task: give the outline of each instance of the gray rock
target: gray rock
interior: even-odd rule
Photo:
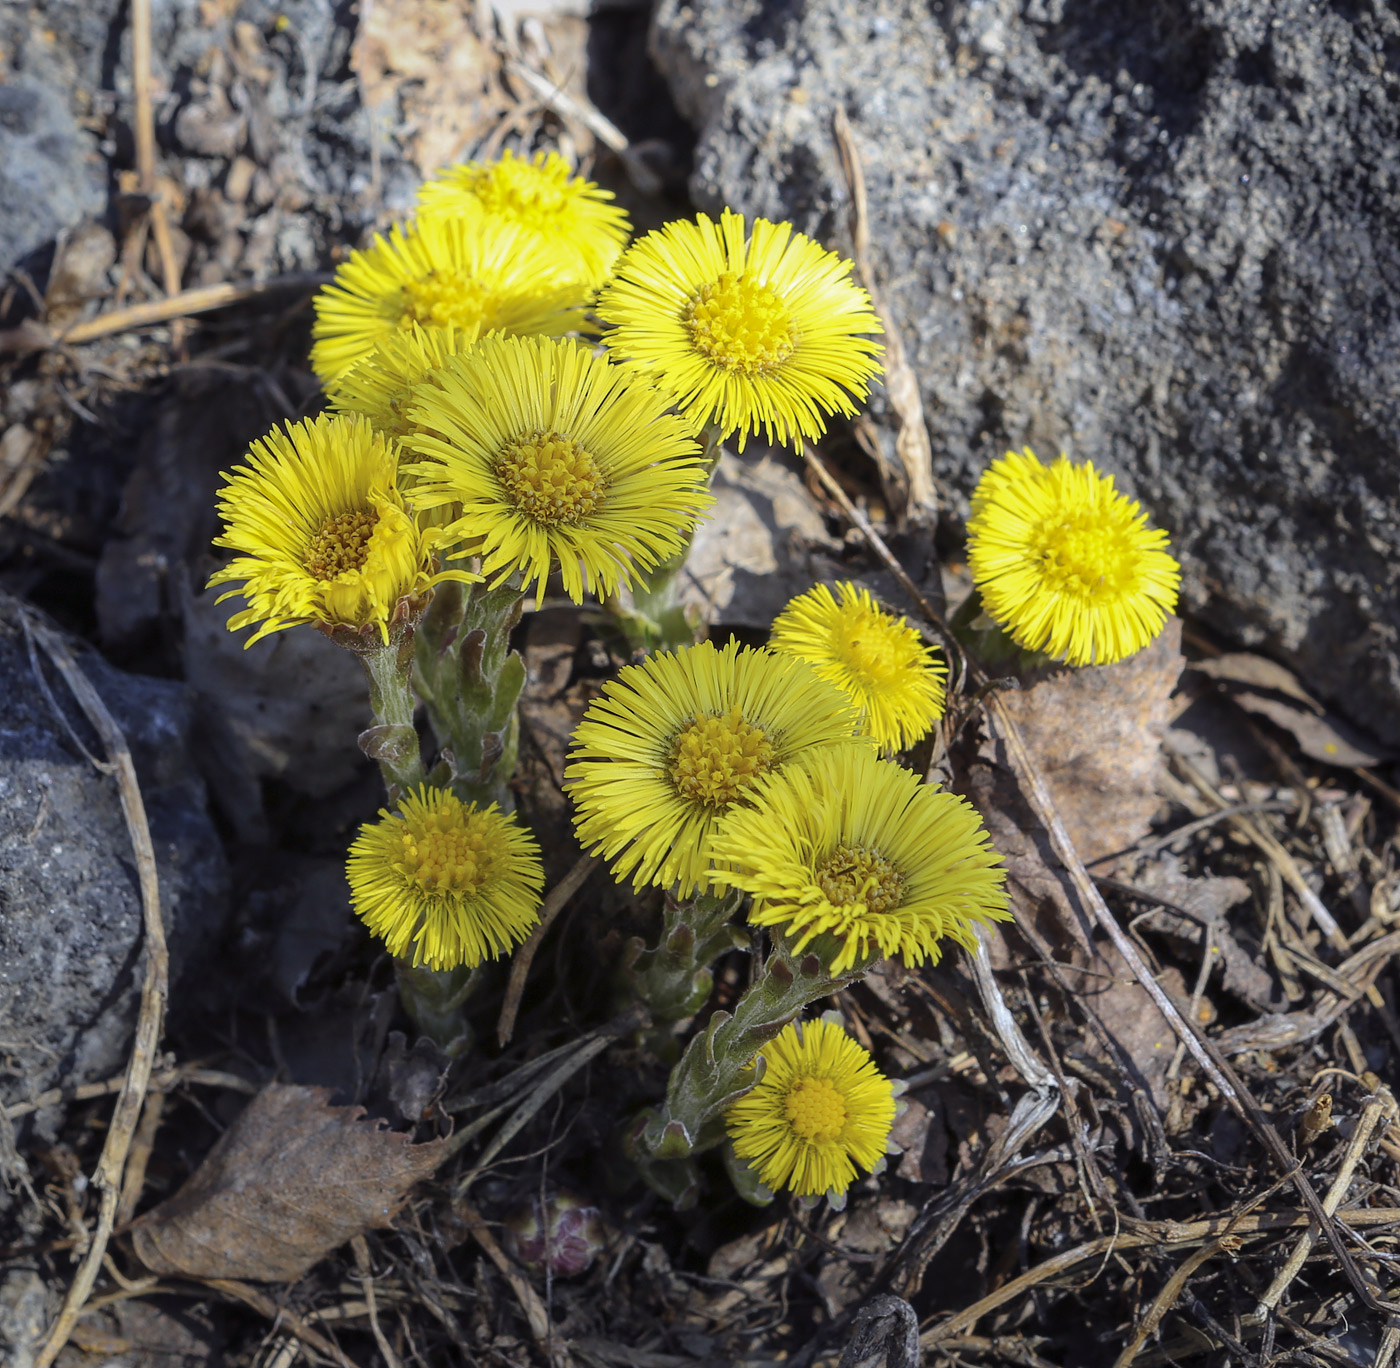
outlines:
[[[681,109],[701,130],[692,189],[698,204],[784,218],[849,252],[847,196],[830,129],[836,103],[848,111],[868,182],[874,270],[890,299],[921,385],[938,475],[949,487],[955,521],[979,472],[1004,449],[1029,443],[1045,456],[1061,449],[1111,470],[1171,533],[1186,568],[1185,607],[1236,641],[1276,653],[1390,744],[1400,743],[1400,169],[1400,12],[1383,0],[1342,7],[1301,0],[1078,0],[785,0],[716,0],[702,5],[660,0],[651,45]]]
[[[96,770],[55,715],[36,680],[13,600],[0,599],[0,1038],[5,1042],[8,1073],[0,1099],[9,1106],[52,1088],[95,1081],[119,1071],[127,1057],[138,1004],[142,966],[142,914],[132,847],[114,779]],[[225,922],[228,898],[228,872],[221,843],[207,813],[204,786],[189,757],[188,740],[195,713],[192,691],[184,684],[124,674],[92,654],[78,658],[132,747],[155,850],[173,986],[185,968],[211,949]],[[83,743],[100,753],[90,728],[59,680],[52,691]],[[57,1115],[38,1113],[39,1125],[49,1128]]]
[[[37,71],[14,76],[0,83],[0,267],[11,267],[98,209],[103,201],[103,171],[90,137],[82,133],[58,88]]]

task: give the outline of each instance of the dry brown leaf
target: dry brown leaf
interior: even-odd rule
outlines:
[[[178,1192],[136,1222],[130,1231],[138,1257],[154,1272],[164,1275],[285,1282],[299,1278],[334,1248],[370,1228],[388,1225],[413,1184],[431,1174],[446,1154],[445,1140],[415,1145],[406,1134],[388,1131],[379,1120],[365,1119],[362,1107],[331,1107],[328,1089],[272,1084],[257,1095]]]
[[[1293,735],[1304,754],[1319,761],[1343,767],[1372,766],[1392,758],[1394,754],[1376,747],[1357,730],[1333,715],[1307,693],[1291,671],[1269,659],[1248,653],[1232,653],[1192,662],[1190,668],[1219,681],[1228,697],[1244,710],[1261,716]]]
[[[473,7],[451,0],[374,0],[365,4],[352,50],[351,65],[360,81],[366,106],[385,107],[396,95],[402,99],[397,126],[407,131],[405,150],[425,178],[455,160],[493,124],[504,103],[496,78],[497,60],[480,40],[472,27]]]
[[[1184,665],[1180,652],[1180,621],[1172,618],[1150,647],[1115,665],[1082,669],[1061,669],[1034,679],[1019,692],[1004,694],[1004,700],[1049,788],[1057,810],[1082,860],[1088,863],[1130,847],[1147,832],[1161,801],[1155,785],[1162,761],[1160,746],[1170,719],[1169,699]]]
[[[1003,695],[1051,794],[1056,809],[1081,858],[1088,862],[1127,848],[1146,833],[1160,801],[1154,786],[1161,760],[1160,743],[1169,721],[1168,700],[1182,667],[1179,622],[1173,619],[1151,647],[1114,666],[1057,671],[1034,678],[1021,692]],[[1120,1064],[1129,1062],[1138,1076],[1132,1081],[1165,1107],[1164,1079],[1175,1037],[1165,1018],[1110,945],[1099,941],[1087,915],[1069,895],[1067,875],[1045,832],[1022,797],[1000,743],[983,742],[960,776],[960,786],[984,817],[994,844],[1006,859],[1013,907],[1066,961],[1065,973],[1073,988],[1117,1043]],[[993,942],[993,957],[1006,958],[999,939]]]

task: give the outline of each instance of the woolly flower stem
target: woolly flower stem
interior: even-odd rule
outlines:
[[[416,703],[411,685],[415,635],[411,629],[403,629],[386,645],[356,651],[366,672],[374,725],[359,737],[361,750],[378,762],[391,803],[423,782],[424,770],[414,718]]]
[[[694,536],[693,530],[678,551],[648,572],[640,572],[629,594],[610,595],[605,604],[633,650],[662,651],[692,644],[696,639],[696,625],[680,602],[680,578],[688,559]],[[701,455],[707,479],[711,484],[723,452],[721,425],[715,417],[700,431]]]
[[[730,923],[742,900],[742,894],[724,893],[717,895],[698,895],[690,899],[666,898],[662,933],[655,948],[645,949],[640,937],[631,943],[623,974],[636,998],[648,1007],[654,1024],[664,1027],[693,1015],[703,1007],[713,987],[712,964],[727,950],[747,945],[747,937]]]
[[[830,995],[862,977],[871,965],[868,959],[841,974],[831,974],[820,955],[812,952],[795,961],[779,950],[771,955],[755,983],[742,995],[733,1012],[715,1011],[704,1031],[692,1039],[670,1078],[663,1106],[643,1113],[632,1136],[632,1148],[647,1177],[647,1161],[681,1160],[724,1140],[723,1116],[726,1109],[758,1081],[759,1074],[752,1066],[755,1055],[810,1003]]]
[[[481,967],[460,966],[451,970],[436,970],[423,966],[415,966],[405,959],[394,959],[396,979],[401,1004],[418,1031],[453,1056],[464,1054],[473,1044],[473,1032],[463,1013],[463,1008],[481,976]]]
[[[444,757],[429,779],[464,800],[486,805],[497,801],[505,812],[512,808],[508,785],[515,769],[518,747],[517,701],[525,680],[525,667],[518,653],[509,649],[509,635],[520,615],[522,596],[519,590],[508,586],[492,589],[451,585],[436,596],[419,629],[415,658],[416,682]]]

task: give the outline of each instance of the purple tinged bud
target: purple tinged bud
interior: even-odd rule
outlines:
[[[536,1196],[527,1207],[516,1211],[505,1223],[504,1240],[507,1251],[529,1272],[542,1275],[548,1272],[555,1277],[571,1277],[585,1272],[604,1247],[605,1233],[600,1211],[571,1194],[561,1192],[542,1201]]]

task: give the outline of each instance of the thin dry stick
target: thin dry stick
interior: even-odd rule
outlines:
[[[114,1228],[119,1229],[127,1224],[132,1218],[144,1187],[147,1169],[162,1116],[166,1094],[148,1088],[139,1124],[136,1130],[128,1157],[120,1195],[114,1219]]]
[[[1268,1212],[1242,1219],[1232,1216],[1213,1217],[1190,1223],[1164,1222],[1114,1235],[1099,1237],[1051,1258],[1006,1283],[982,1299],[926,1332],[920,1342],[927,1348],[972,1328],[981,1318],[1030,1290],[1088,1261],[1097,1260],[1110,1253],[1155,1246],[1189,1246],[1229,1232],[1240,1239],[1308,1226],[1312,1218],[1307,1211],[1287,1212]],[[1338,1219],[1351,1226],[1366,1227],[1400,1224],[1400,1208],[1359,1208],[1338,1213]]]
[[[624,133],[588,101],[574,97],[562,89],[558,84],[513,57],[505,60],[505,69],[524,84],[543,106],[565,121],[571,120],[585,127],[618,156],[637,191],[644,195],[658,195],[662,188],[662,181],[637,154]]]
[[[522,999],[528,973],[538,948],[553,922],[600,862],[597,856],[585,856],[580,858],[546,897],[541,907],[539,923],[530,936],[514,954],[506,992],[498,1023],[498,1044],[504,1048],[511,1040]]]
[[[239,1076],[216,1070],[185,1066],[152,1075],[148,1083],[148,1092],[169,1092],[185,1084],[201,1084],[254,1095],[260,1090],[256,1085]],[[53,1088],[31,1100],[6,1109],[7,1115],[12,1119],[34,1112],[63,1101],[83,1101],[120,1092],[125,1083],[125,1074],[110,1079],[69,1089]]]
[[[509,1283],[525,1315],[532,1337],[553,1368],[570,1368],[572,1359],[567,1348],[554,1335],[547,1310],[533,1287],[508,1258],[474,1208],[464,1204],[459,1212],[477,1242]]]
[[[1190,1278],[1204,1264],[1224,1250],[1235,1251],[1239,1248],[1240,1237],[1234,1233],[1239,1221],[1245,1218],[1251,1209],[1260,1205],[1277,1190],[1277,1186],[1261,1194],[1231,1218],[1230,1227],[1203,1248],[1190,1255],[1175,1272],[1162,1289],[1115,1362],[1114,1368],[1128,1368],[1147,1338],[1155,1332],[1162,1319],[1175,1304]]]
[[[377,1310],[373,1271],[367,1241],[362,1234],[350,1242],[361,1280],[367,1314],[373,1335],[385,1361],[386,1368],[401,1368],[400,1362],[381,1327]]]
[[[123,733],[86,675],[80,670],[63,639],[27,610],[20,617],[32,646],[36,641],[51,659],[102,742],[109,758],[104,768],[115,775],[137,865],[143,913],[145,968],[135,1037],[122,1091],[118,1096],[93,1181],[101,1195],[98,1218],[91,1242],[57,1317],[35,1359],[36,1368],[49,1368],[68,1340],[94,1284],[112,1232],[122,1186],[123,1173],[159,1045],[168,990],[168,960],[153,845],[132,757]]]
[[[156,145],[152,97],[151,40],[151,0],[132,0],[131,12],[134,106],[134,131],[138,188],[149,200],[148,215],[160,260],[164,288],[167,296],[178,294],[180,286],[179,270],[164,201],[158,189],[156,177]]]
[[[1380,1118],[1394,1116],[1395,1102],[1388,1089],[1382,1088],[1378,1094],[1368,1099],[1352,1135],[1337,1174],[1322,1202],[1323,1209],[1330,1217],[1336,1212],[1352,1181],[1356,1168]],[[1316,1226],[1311,1226],[1298,1239],[1288,1259],[1261,1297],[1259,1304],[1260,1311],[1266,1313],[1277,1307],[1288,1287],[1299,1272],[1316,1242],[1318,1231]]]
[[[1293,889],[1319,928],[1334,947],[1344,954],[1350,951],[1349,942],[1334,917],[1308,885],[1292,856],[1281,844],[1247,817],[1236,814],[1229,819],[1232,826],[1253,843],[1274,862],[1283,878]],[[1219,808],[1228,805],[1197,767],[1179,751],[1169,750],[1173,758],[1191,784],[1213,805]]]
[[[40,328],[24,327],[0,331],[0,353],[42,350],[56,346],[81,344],[125,331],[150,326],[228,306],[281,290],[301,290],[309,292],[331,281],[333,276],[323,273],[292,273],[263,282],[244,285],[222,284],[185,290],[168,298],[129,306],[79,323],[56,335]]]
[[[199,1280],[206,1286],[241,1301],[309,1347],[329,1358],[341,1368],[358,1368],[335,1343],[312,1328],[296,1315],[256,1289],[240,1281],[224,1279]]]
[[[901,334],[875,280],[869,261],[868,203],[863,169],[849,120],[843,107],[838,104],[833,117],[833,130],[851,201],[854,262],[858,278],[870,296],[872,305],[885,331],[885,388],[900,423],[895,446],[908,481],[908,501],[917,519],[930,522],[936,517],[938,501],[932,478],[932,454],[917,377],[907,358]]]

